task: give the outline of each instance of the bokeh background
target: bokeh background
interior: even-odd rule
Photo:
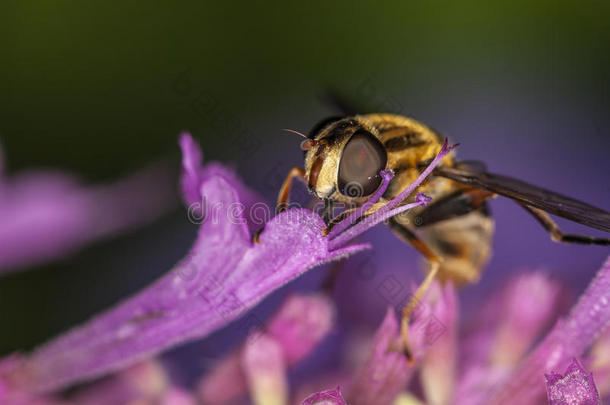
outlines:
[[[269,5],[262,2],[166,2],[165,6],[139,2],[5,1],[0,6],[0,137],[6,157],[8,174],[34,167],[60,169],[76,173],[88,183],[109,181],[154,161],[170,162],[177,180],[180,155],[176,143],[178,132],[189,129],[202,145],[207,160],[219,160],[234,166],[246,181],[272,202],[288,168],[303,163],[298,139],[280,128],[306,131],[320,119],[336,113],[319,96],[330,86],[377,110],[397,112],[417,118],[460,143],[459,157],[486,161],[491,170],[518,177],[610,210],[610,3],[602,1],[435,2],[418,0],[357,5],[352,2],[304,2]],[[178,199],[177,184],[175,209],[152,224],[128,235],[98,243],[70,257],[0,279],[0,354],[33,347],[147,285],[185,255],[196,233]],[[542,267],[572,287],[575,295],[585,286],[609,252],[608,248],[558,245],[520,208],[504,198],[491,203],[497,222],[494,256],[479,285],[462,290],[464,313],[511,273]],[[376,246],[374,252],[347,260],[336,287],[342,323],[379,322],[386,304],[378,293],[379,284],[390,274],[405,284],[420,277],[417,255],[394,238],[383,226],[366,234]],[[329,268],[319,268],[287,287],[258,309],[264,317],[287,290],[316,288]],[[194,350],[199,368],[205,367],[205,347],[217,355],[221,332]],[[562,220],[564,230],[602,234]],[[296,190],[303,202],[304,192]]]

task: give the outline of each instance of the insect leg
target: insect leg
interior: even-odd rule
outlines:
[[[413,357],[410,347],[409,349],[408,326],[411,315],[424,296],[439,271],[442,258],[435,253],[414,233],[405,226],[396,221],[393,217],[387,222],[391,228],[397,235],[400,238],[411,245],[429,260],[431,264],[430,269],[424,280],[419,286],[402,311],[401,320],[401,334],[404,352],[409,361],[413,361]]]
[[[287,209],[290,197],[290,193],[292,182],[292,180],[296,177],[304,180],[305,173],[303,169],[298,167],[293,167],[288,174],[283,183],[278,195],[276,210],[278,213],[283,211]],[[252,243],[260,243],[260,236],[264,229],[264,225],[263,227],[254,233],[252,237]]]
[[[353,212],[358,208],[353,207],[355,208],[349,208],[345,210],[328,220],[327,219],[323,217],[323,218],[327,224],[327,226],[324,231],[324,235],[328,235],[334,226],[346,218]]]
[[[566,234],[561,231],[559,227],[547,213],[540,209],[523,204],[519,204],[537,220],[549,233],[552,240],[556,242],[571,243],[591,245],[610,245],[610,238],[601,238],[582,235],[570,234]]]
[[[304,181],[305,174],[304,169],[297,167],[293,167],[289,172],[286,178],[283,183],[278,195],[277,206],[276,208],[278,213],[286,210],[290,199],[290,192],[293,179],[296,177]]]
[[[329,199],[324,199],[324,209],[322,214],[322,218],[325,223],[329,225],[329,222],[333,217],[335,206],[333,200]]]
[[[388,219],[388,224],[394,233],[402,240],[412,246],[428,260],[433,263],[439,263],[443,260],[440,256],[433,252],[433,250],[413,232],[406,226],[400,223],[393,218]]]
[[[403,350],[407,358],[410,362],[414,362],[413,354],[410,348],[408,334],[408,327],[411,315],[417,307],[430,287],[432,282],[438,273],[440,266],[440,262],[432,262],[430,269],[423,282],[419,286],[402,311],[401,320],[401,335],[403,346]]]
[[[324,235],[328,235],[331,231],[334,226],[348,217],[352,213],[358,209],[358,207],[353,207],[346,209],[328,221],[325,220],[327,227],[323,230]],[[385,202],[377,202],[371,206],[369,210],[355,221],[352,225],[354,225],[363,220],[369,216],[373,214],[386,204]]]

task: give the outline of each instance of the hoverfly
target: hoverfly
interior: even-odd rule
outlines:
[[[458,161],[449,153],[417,190],[432,197],[432,203],[425,207],[419,207],[392,218],[386,222],[399,238],[411,245],[428,259],[430,270],[422,287],[436,275],[441,281],[450,280],[457,285],[476,282],[489,258],[494,224],[487,208],[487,201],[501,194],[516,201],[545,228],[553,241],[570,243],[610,245],[610,239],[563,233],[547,213],[554,214],[588,226],[610,232],[610,213],[590,205],[509,177],[489,173],[479,164]],[[321,122],[312,129],[302,147],[305,151],[304,169],[296,167],[291,170],[284,183],[278,197],[278,209],[288,203],[291,181],[300,177],[307,185],[310,192],[324,201],[328,209],[336,201],[356,207],[364,203],[381,185],[380,170],[392,169],[395,174],[380,202],[373,206],[369,214],[392,199],[414,181],[441,149],[442,141],[436,132],[416,120],[393,114],[377,113],[330,118]],[[340,215],[328,223],[329,228],[344,215]],[[405,320],[410,310],[403,311],[403,332]],[[413,196],[403,202],[412,202]]]

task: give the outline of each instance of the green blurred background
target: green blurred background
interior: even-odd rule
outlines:
[[[610,171],[607,158],[610,93],[610,2],[604,1],[441,2],[420,0],[370,3],[338,2],[170,2],[156,6],[148,2],[3,1],[0,7],[0,136],[10,173],[33,167],[58,168],[75,173],[88,182],[110,181],[155,160],[169,160],[177,168],[179,157],[176,141],[179,132],[188,128],[203,145],[206,158],[233,162],[245,179],[271,198],[287,168],[301,163],[297,138],[278,130],[287,127],[304,131],[331,111],[317,97],[328,86],[339,88],[382,110],[391,110],[418,117],[465,143],[470,135],[480,146],[471,148],[469,154],[488,153],[488,159],[508,144],[522,143],[519,159],[535,162],[547,143],[555,143],[565,159],[538,166],[542,171],[557,167],[569,173],[569,166],[592,160],[601,164],[602,171]],[[74,256],[33,271],[11,275],[0,281],[0,354],[34,345],[116,301],[168,269],[186,251],[195,233],[176,203],[176,212],[140,231],[90,248]],[[569,130],[555,135],[551,121],[573,115],[586,123],[586,130]],[[490,128],[508,132],[511,136],[482,144]],[[606,182],[589,201],[602,205],[610,192]],[[537,123],[531,132],[523,132],[530,120]],[[538,147],[527,149],[530,139]],[[594,167],[581,172],[590,175]],[[518,121],[518,130],[509,130]]]

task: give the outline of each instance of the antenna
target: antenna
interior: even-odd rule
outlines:
[[[281,129],[284,131],[290,132],[298,135],[306,139],[310,139],[307,136],[302,133],[295,130],[284,128],[286,129]]]

